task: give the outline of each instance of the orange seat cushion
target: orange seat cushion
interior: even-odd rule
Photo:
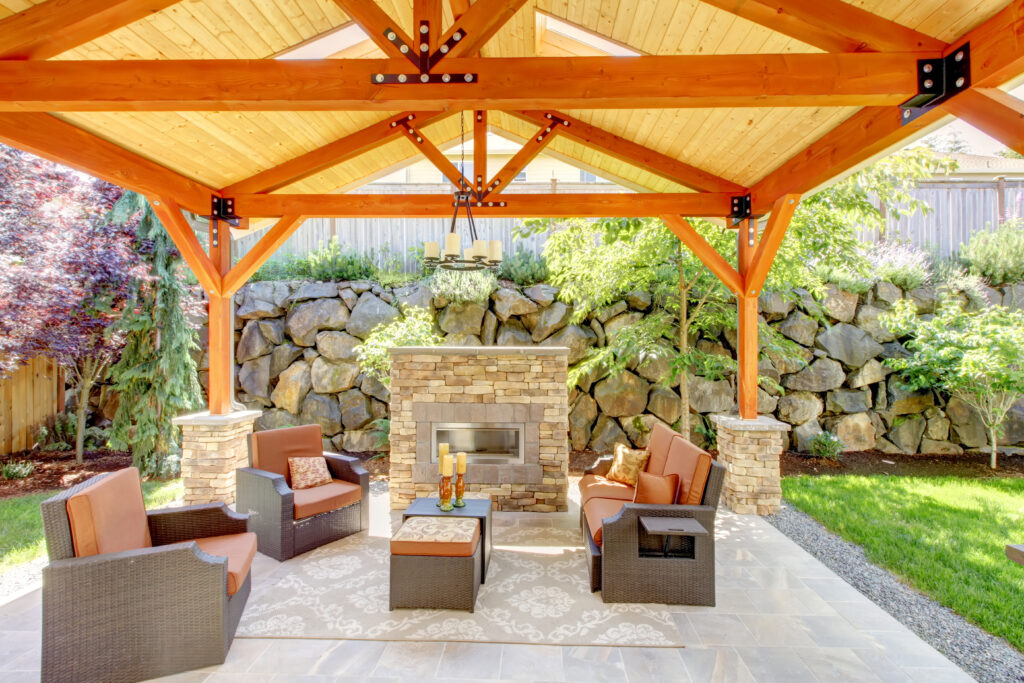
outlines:
[[[208,554],[221,557],[227,557],[227,593],[231,595],[235,594],[243,584],[250,570],[257,548],[257,535],[251,531],[242,533],[194,539],[202,551]]]
[[[678,475],[658,475],[642,472],[639,476],[634,502],[644,504],[673,504],[678,488]]]
[[[684,503],[693,484],[700,460],[702,455],[711,458],[707,453],[692,443],[682,438],[677,438],[672,440],[663,474],[676,474],[680,477],[675,502]],[[700,491],[703,493],[703,486]]]
[[[596,545],[601,546],[603,538],[602,531],[602,524],[604,519],[615,516],[624,506],[629,501],[616,500],[601,498],[592,498],[584,507],[584,517],[591,535]]]
[[[130,467],[107,475],[69,497],[66,503],[75,556],[80,557],[144,548],[152,546],[138,468]]]
[[[480,536],[480,525],[477,518],[424,516],[426,517],[409,517],[391,538],[390,549],[392,555],[421,556],[466,557],[473,555],[476,551]]]
[[[249,438],[251,460],[254,468],[278,474],[284,475],[289,486],[291,486],[291,476],[287,459],[294,457],[306,457],[323,456],[323,444],[320,426],[315,424],[295,427],[275,429],[252,433]]]
[[[652,429],[647,448],[650,454],[645,471],[658,475],[663,474],[671,443],[675,437],[683,438],[680,434],[663,423],[656,422]]]
[[[306,489],[293,490],[294,514],[294,519],[303,519],[314,515],[339,509],[360,501],[362,497],[362,488],[357,484],[335,479],[330,483]]]
[[[625,483],[611,480],[601,475],[586,474],[579,480],[579,488],[581,495],[581,505],[585,505],[589,500],[596,497],[628,501],[633,501],[635,494],[635,488]]]

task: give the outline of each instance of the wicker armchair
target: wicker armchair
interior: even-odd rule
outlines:
[[[137,681],[219,664],[225,660],[251,588],[249,565],[256,550],[256,538],[247,532],[246,516],[233,513],[223,503],[145,512],[137,470],[133,468],[100,475],[62,492],[40,504],[50,563],[43,568],[41,677],[43,681]],[[83,525],[99,527],[99,543],[83,539]],[[92,495],[91,507],[75,508],[84,496]]]
[[[356,458],[324,452],[319,424],[254,432],[249,437],[249,467],[236,470],[236,508],[250,515],[250,529],[257,534],[259,552],[281,561],[368,528],[369,500],[369,475]],[[324,456],[334,482],[312,489],[292,490],[287,458]]]

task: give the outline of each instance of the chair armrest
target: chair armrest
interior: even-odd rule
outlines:
[[[713,539],[716,508],[704,505],[697,506],[685,505],[665,505],[626,503],[617,515],[605,519],[602,525],[602,545],[604,552],[625,545],[636,550],[636,545],[639,534],[639,517],[644,516],[650,517],[691,518],[696,519],[708,532],[709,536]]]
[[[154,546],[161,546],[201,538],[247,532],[248,515],[237,513],[231,510],[223,503],[211,503],[179,508],[170,508],[147,511],[148,524]]]
[[[284,475],[254,468],[237,468],[236,473],[236,507],[241,513],[248,514],[287,512],[287,518],[292,519],[294,508],[294,492],[286,483]]]
[[[606,475],[610,469],[615,456],[606,456],[598,459],[588,468],[584,470],[584,474]]]
[[[359,484],[364,491],[364,497],[368,491],[369,479],[369,473],[361,464],[358,458],[337,454],[325,452],[324,455],[333,478],[339,479],[345,481]]]

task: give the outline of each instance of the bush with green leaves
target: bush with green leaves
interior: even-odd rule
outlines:
[[[906,383],[915,389],[934,388],[963,401],[977,412],[988,433],[991,450],[990,467],[997,467],[998,438],[1010,409],[1024,394],[1024,312],[1001,306],[984,307],[975,311],[967,311],[953,297],[946,297],[933,317],[918,317],[912,300],[900,300],[891,312],[881,317],[882,323],[897,335],[911,337],[904,345],[912,352],[908,357],[889,359],[885,363],[899,372]]]
[[[0,465],[0,477],[6,480],[22,479],[31,475],[34,470],[34,464],[29,461],[9,461]]]
[[[373,330],[363,343],[356,347],[358,358],[364,371],[386,386],[390,386],[390,370],[391,366],[390,349],[397,347],[416,346],[439,346],[443,340],[435,329],[432,315],[427,308],[414,307],[407,309],[404,316],[379,325]]]
[[[34,448],[44,451],[59,451],[72,450],[76,441],[77,427],[77,420],[75,415],[70,413],[60,413],[55,416],[52,428],[42,424],[36,428]],[[104,447],[108,444],[109,430],[98,426],[90,426],[85,428],[83,442],[83,448],[91,450]]]
[[[898,286],[905,290],[912,290],[929,282],[931,278],[932,262],[930,256],[920,248],[907,243],[886,241],[874,244],[864,252],[868,263],[869,271],[876,280],[889,282]]]
[[[391,423],[390,418],[379,418],[370,422],[369,426],[371,436],[374,440],[374,450],[381,451],[386,449],[389,443]]]
[[[363,254],[350,247],[344,246],[334,236],[328,243],[302,257],[292,256],[273,259],[262,265],[249,280],[254,281],[295,280],[337,281],[356,280],[372,280],[387,285],[401,284],[420,277],[420,273],[402,273],[402,258],[387,245]]]
[[[1024,280],[1024,220],[1018,218],[1004,223],[995,230],[987,230],[973,234],[967,244],[961,246],[960,258],[969,268],[971,272],[984,278],[992,286],[1017,282]]]
[[[543,256],[530,251],[519,248],[513,254],[506,256],[496,274],[499,278],[513,281],[518,285],[524,287],[544,282],[549,278],[549,271]]]
[[[488,269],[473,271],[454,271],[446,269],[437,268],[429,281],[430,289],[434,295],[445,299],[450,303],[458,304],[471,302],[481,304],[485,304],[491,294],[498,286],[494,272]]]
[[[823,431],[812,438],[808,446],[809,453],[814,457],[828,460],[837,461],[841,459],[841,454],[844,448],[844,444],[838,436],[828,431]]]

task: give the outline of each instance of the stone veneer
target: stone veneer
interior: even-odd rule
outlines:
[[[466,491],[490,495],[497,510],[554,512],[567,510],[568,464],[568,394],[566,386],[569,348],[559,347],[458,347],[443,346],[394,348],[391,352],[390,496],[392,509],[404,509],[416,498],[436,494],[438,481],[437,464],[430,461],[431,422],[524,422],[524,463],[504,465],[471,463],[466,470]]]
[[[786,444],[785,432],[790,430],[790,425],[763,415],[754,420],[745,420],[735,415],[716,415],[711,418],[717,425],[718,460],[727,468],[721,498],[732,511],[741,514],[769,515],[779,511],[781,503],[781,483],[780,456]]]
[[[257,410],[242,410],[223,415],[212,415],[206,411],[175,418],[172,423],[182,428],[181,476],[185,487],[184,500],[185,505],[221,502],[232,505],[235,500],[235,469],[248,466],[247,434],[252,433],[254,422],[262,412]]]

